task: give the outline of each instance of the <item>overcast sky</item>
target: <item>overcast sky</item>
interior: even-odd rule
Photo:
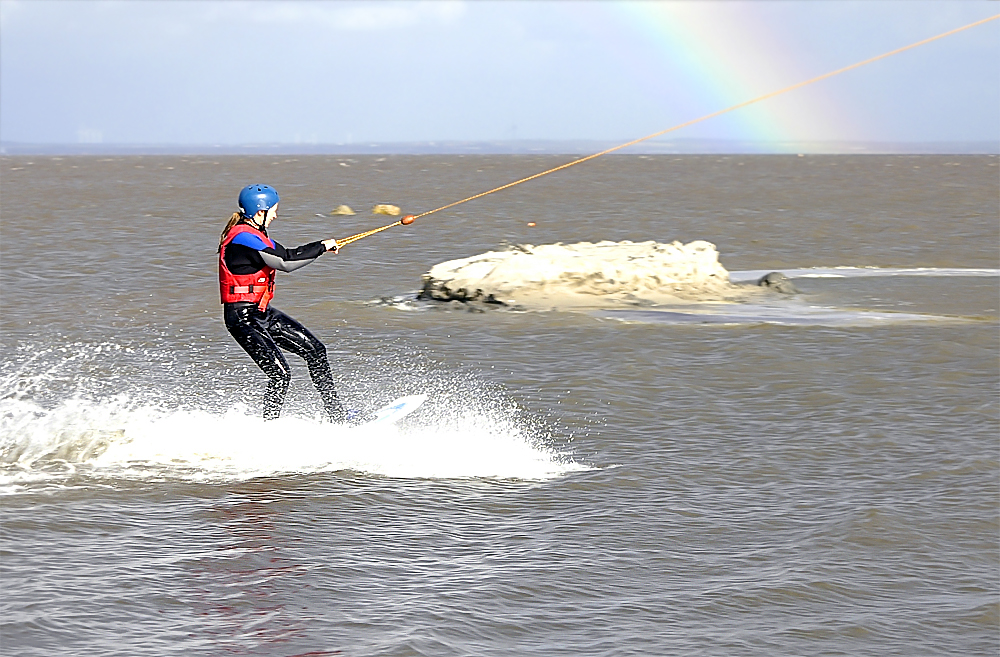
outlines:
[[[1000,12],[1000,2],[930,1],[636,2],[301,2],[73,2],[1,0],[0,5],[0,140],[9,143],[201,144],[338,143],[532,139],[625,140],[654,132],[748,98]],[[672,135],[679,138],[881,141],[1000,141],[1000,21],[995,21],[797,92],[738,116],[715,119]]]

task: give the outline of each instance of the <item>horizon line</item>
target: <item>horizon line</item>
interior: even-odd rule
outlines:
[[[389,155],[455,154],[584,155],[600,150],[602,145],[612,144],[613,140],[591,139],[523,139],[519,140],[461,140],[375,141],[316,143],[272,142],[245,144],[103,143],[41,143],[0,141],[0,156],[25,155],[236,155]],[[879,141],[819,140],[803,141],[679,138],[650,142],[632,147],[622,154],[637,155],[728,154],[907,154],[977,154],[1000,155],[1000,140],[898,141]]]

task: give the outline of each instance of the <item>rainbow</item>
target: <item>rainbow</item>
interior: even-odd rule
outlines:
[[[651,131],[706,114],[825,72],[818,63],[808,66],[807,47],[785,33],[777,33],[775,20],[768,20],[768,8],[759,3],[619,2],[611,3],[590,3],[574,4],[575,19],[599,28],[608,52],[619,58],[647,88],[650,102],[664,109],[663,126],[649,126]],[[767,150],[772,151],[783,143],[792,151],[795,142],[845,139],[862,132],[841,108],[843,102],[829,85],[820,85],[758,104],[670,135],[664,139],[709,138],[771,143]]]

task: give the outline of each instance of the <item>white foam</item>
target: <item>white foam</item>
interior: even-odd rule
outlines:
[[[958,317],[900,312],[885,312],[837,308],[797,303],[793,299],[766,304],[706,304],[693,308],[668,308],[600,311],[600,316],[620,321],[633,323],[746,325],[765,324],[792,326],[868,327],[904,323],[944,322],[949,323],[968,321]]]
[[[424,277],[423,296],[441,300],[482,300],[508,304],[558,306],[580,305],[603,306],[642,301],[657,303],[682,300],[720,300],[741,294],[742,290],[730,284],[728,273],[718,260],[719,255],[713,244],[703,241],[664,244],[652,241],[639,243],[602,241],[598,243],[523,245],[504,251],[493,251],[467,258],[436,264]]]
[[[771,272],[778,271],[790,278],[845,278],[915,276],[932,277],[991,277],[1000,276],[1000,269],[982,268],[891,268],[844,266],[835,267],[819,267],[795,269],[747,270],[729,272],[729,280],[734,283],[741,283],[754,281]]]
[[[104,404],[76,397],[49,411],[29,402],[10,399],[0,401],[0,490],[11,492],[30,482],[59,479],[82,471],[90,477],[131,478],[166,477],[204,481],[241,480],[257,477],[347,470],[389,477],[416,478],[490,478],[547,479],[586,468],[543,446],[509,421],[468,410],[411,429],[390,425],[351,427],[325,424],[303,417],[286,417],[266,423],[248,408],[238,407],[219,414],[183,409],[168,410],[132,405],[124,397]]]

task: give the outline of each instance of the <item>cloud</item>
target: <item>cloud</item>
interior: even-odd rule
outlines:
[[[250,2],[224,3],[213,7],[214,18],[241,19],[260,24],[277,24],[285,26],[310,26],[321,25],[337,31],[378,31],[414,27],[426,24],[452,24],[465,13],[466,8],[462,0],[434,1],[425,0],[416,2],[293,2],[271,3]]]

